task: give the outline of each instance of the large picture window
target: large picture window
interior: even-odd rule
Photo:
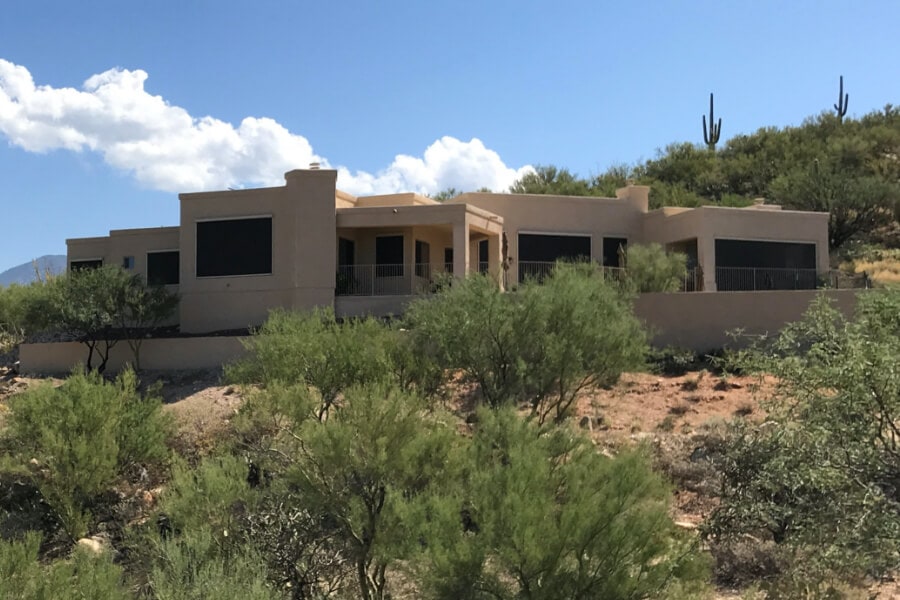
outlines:
[[[520,233],[518,237],[519,249],[518,271],[520,283],[530,278],[541,279],[551,271],[556,261],[589,261],[591,257],[591,237],[587,235],[572,235],[532,234]]]
[[[196,269],[198,277],[272,274],[272,217],[255,217],[249,218],[196,222],[197,244]]]
[[[161,251],[147,253],[147,281],[149,285],[175,285],[179,284],[180,279],[179,275],[180,271],[180,255],[179,251]]]

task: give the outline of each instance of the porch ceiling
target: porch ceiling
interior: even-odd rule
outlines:
[[[498,235],[503,231],[503,220],[500,216],[467,204],[438,204],[433,205],[365,207],[339,208],[337,212],[337,228],[363,228],[417,226],[460,225],[467,221],[471,230]]]

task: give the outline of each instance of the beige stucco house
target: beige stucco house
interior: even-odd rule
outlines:
[[[146,277],[149,282],[172,286],[181,296],[179,324],[182,331],[194,334],[258,326],[273,307],[304,309],[332,305],[340,315],[396,312],[407,297],[432,289],[437,276],[448,273],[458,277],[477,270],[492,273],[502,285],[511,286],[529,276],[540,274],[558,259],[590,259],[611,268],[618,268],[628,244],[656,242],[687,254],[693,276],[686,288],[695,291],[810,288],[828,267],[827,214],[783,210],[763,203],[746,208],[701,207],[648,210],[649,187],[630,185],[618,190],[615,198],[549,196],[468,192],[442,204],[414,193],[356,197],[336,189],[336,171],[313,168],[288,172],[281,187],[180,194],[180,226],[112,231],[106,237],[67,239],[69,269],[117,263]]]

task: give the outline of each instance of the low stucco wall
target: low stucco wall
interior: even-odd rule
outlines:
[[[855,307],[858,290],[829,290],[820,291],[713,292],[656,294],[644,294],[635,300],[635,313],[651,330],[653,344],[658,347],[672,346],[702,352],[741,345],[727,334],[739,328],[748,334],[775,334],[786,324],[800,319],[817,295],[822,294],[831,299],[840,310],[849,315]],[[149,339],[142,346],[142,368],[153,370],[216,368],[241,356],[245,351],[239,336]],[[21,371],[28,373],[61,373],[86,360],[87,350],[81,343],[65,343],[22,344],[19,353]],[[335,311],[338,316],[381,316],[400,315],[414,296],[385,296],[381,297],[339,297],[335,299]],[[120,342],[111,353],[109,369],[115,371],[131,360],[131,351],[125,342]]]
[[[394,296],[340,296],[335,298],[334,308],[336,316],[340,318],[360,316],[385,317],[402,315],[407,305],[418,296],[408,295],[398,295]]]
[[[168,370],[216,368],[241,356],[245,351],[240,341],[244,338],[233,336],[178,338],[146,339],[141,348],[141,365],[144,370]],[[86,362],[87,350],[84,345],[76,342],[22,344],[19,350],[20,370],[25,373],[62,373],[70,370],[77,365]],[[131,350],[125,342],[121,341],[111,350],[108,371],[117,371],[133,359]]]
[[[828,296],[842,312],[848,315],[855,309],[858,290],[832,290],[822,291],[806,290],[799,291],[716,292],[643,294],[635,300],[635,313],[651,329],[653,345],[659,347],[672,346],[701,352],[728,347],[736,347],[742,344],[727,334],[740,328],[747,334],[775,334],[788,323],[799,320],[812,302],[820,294]]]

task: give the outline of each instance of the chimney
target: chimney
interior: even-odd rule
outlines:
[[[309,164],[309,170],[319,170],[320,168],[320,163],[318,162],[312,162],[310,163]]]

